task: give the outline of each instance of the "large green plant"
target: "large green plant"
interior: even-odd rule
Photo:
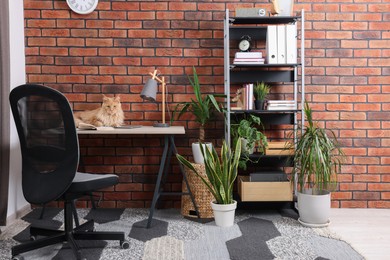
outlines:
[[[297,179],[299,186],[299,190],[302,191],[307,188],[312,188],[314,192],[320,190],[326,190],[333,189],[337,183],[337,174],[340,170],[345,156],[341,148],[333,131],[329,130],[327,131],[313,122],[312,111],[307,102],[304,103],[304,112],[307,122],[306,128],[303,132],[298,130],[294,158],[293,156],[294,165],[292,173]],[[331,135],[330,137],[327,132]]]
[[[182,102],[176,105],[172,115],[172,120],[174,120],[176,112],[178,114],[177,119],[179,119],[185,112],[190,111],[194,114],[196,122],[200,124],[199,133],[199,141],[203,143],[205,139],[205,126],[212,118],[215,111],[222,112],[222,104],[216,100],[216,97],[223,97],[225,95],[211,94],[204,95],[201,93],[199,79],[195,67],[193,67],[193,73],[192,77],[188,76],[189,81],[194,91],[195,99],[191,98],[191,101],[187,102]]]
[[[247,117],[238,119],[238,122],[231,124],[231,135],[233,140],[233,144],[240,141],[241,137],[246,140],[246,147],[242,150],[244,151],[241,157],[239,165],[240,168],[245,170],[248,161],[250,161],[248,150],[249,151],[253,150],[254,146],[258,143],[259,152],[264,153],[268,145],[267,138],[262,131],[259,130],[260,127],[262,127],[261,120],[258,116],[251,114],[245,116]]]
[[[200,178],[210,191],[218,204],[233,204],[233,186],[237,176],[238,168],[238,164],[241,152],[241,143],[237,141],[233,154],[225,141],[223,143],[221,150],[220,159],[214,147],[210,149],[200,144],[200,148],[204,159],[207,178],[205,178],[193,167],[191,163],[182,156],[178,154],[176,156],[180,162],[194,172]]]

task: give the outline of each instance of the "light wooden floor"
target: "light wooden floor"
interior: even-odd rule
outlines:
[[[341,238],[349,243],[357,251],[361,254],[368,260],[386,260],[390,259],[390,209],[331,209],[331,222],[329,229],[338,234]]]

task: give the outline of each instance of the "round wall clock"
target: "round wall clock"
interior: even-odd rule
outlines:
[[[94,11],[97,6],[98,2],[98,0],[66,0],[67,3],[71,10],[79,14],[88,14]]]

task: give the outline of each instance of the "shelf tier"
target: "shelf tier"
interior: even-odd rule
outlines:
[[[229,29],[230,40],[239,40],[244,35],[248,35],[250,36],[252,40],[265,40],[266,38],[267,31],[267,27],[253,26],[250,27],[246,26],[230,26]]]
[[[284,68],[282,67],[289,68],[293,68],[301,65],[300,63],[282,64],[269,64],[266,63],[262,64],[232,64],[230,65],[230,69],[232,70],[236,68],[260,67],[267,68]]]
[[[230,114],[233,115],[238,116],[249,113],[252,114],[256,114],[260,119],[263,124],[275,125],[294,124],[295,114],[299,110],[280,110],[276,111],[266,110],[233,110],[235,111],[230,111]]]
[[[302,18],[299,16],[275,16],[273,17],[230,17],[229,19],[229,23],[232,24],[284,24],[293,23]]]
[[[260,80],[266,82],[294,82],[294,70],[259,70],[255,73],[250,70],[241,71],[231,70],[230,73],[230,84],[241,84],[249,82],[256,82]],[[272,67],[285,67],[287,64],[276,64]],[[268,63],[267,65],[262,67],[271,67]],[[255,67],[260,67],[260,65],[255,65]],[[285,65],[283,66],[275,66],[277,65]]]
[[[254,161],[258,161],[257,165],[258,165],[262,167],[292,167],[293,165],[292,161],[292,157],[288,155],[267,155],[255,153],[249,156],[250,159]]]

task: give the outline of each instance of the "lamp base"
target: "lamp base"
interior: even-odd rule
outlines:
[[[156,123],[152,126],[157,127],[170,127],[170,124],[168,123]]]

